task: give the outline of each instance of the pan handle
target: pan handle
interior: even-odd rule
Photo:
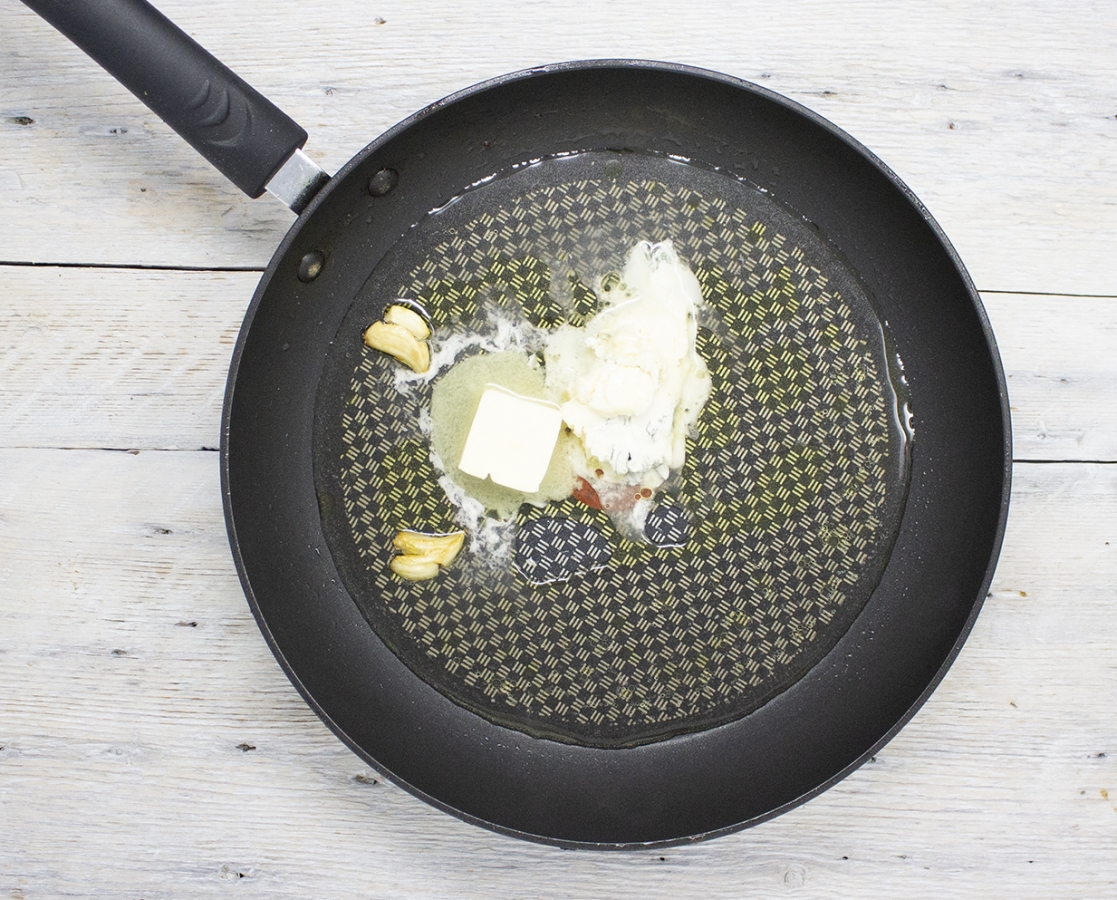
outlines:
[[[329,177],[300,152],[308,136],[305,130],[144,0],[22,0],[27,5],[89,55],[171,127],[233,183],[252,198],[259,197],[282,168],[285,172],[275,193],[298,213]]]

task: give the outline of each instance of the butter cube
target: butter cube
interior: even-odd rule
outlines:
[[[562,415],[557,405],[536,399],[524,397],[495,385],[488,385],[484,391],[469,431],[459,465],[461,471],[479,478],[489,477],[496,484],[528,494],[538,491],[549,466],[562,424]]]

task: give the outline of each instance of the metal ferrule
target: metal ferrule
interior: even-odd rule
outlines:
[[[330,176],[299,148],[294,153],[272,177],[265,187],[267,191],[286,205],[298,215],[302,212],[318,192],[329,181]]]

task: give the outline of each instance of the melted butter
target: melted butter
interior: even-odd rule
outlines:
[[[524,493],[463,472],[459,466],[469,433],[482,397],[487,387],[494,385],[525,398],[548,400],[548,395],[543,372],[534,357],[520,350],[481,354],[462,359],[446,371],[434,385],[430,404],[432,448],[444,472],[469,495],[502,518],[512,517],[523,502],[541,504],[570,497],[575,483],[571,446],[577,442],[566,429],[562,430],[548,468],[538,490],[532,493]]]

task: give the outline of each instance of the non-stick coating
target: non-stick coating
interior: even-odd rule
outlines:
[[[725,77],[664,64],[596,62],[542,68],[478,86],[422,111],[372,144],[343,169],[300,219],[277,252],[253,300],[233,359],[223,428],[223,489],[234,556],[253,610],[276,655],[313,708],[361,756],[410,790],[457,815],[499,830],[568,845],[627,846],[695,839],[761,821],[822,791],[860,763],[904,723],[937,684],[971,627],[991,577],[1007,511],[1010,455],[1006,391],[991,334],[975,291],[940,230],[906,188],[876,159],[827,122],[768,91]],[[444,698],[408,670],[376,637],[341,584],[324,540],[312,470],[312,430],[316,391],[326,351],[355,294],[384,253],[410,225],[469,185],[517,163],[551,154],[595,149],[638,150],[683,156],[746,177],[798,211],[838,248],[875,298],[903,361],[915,425],[909,497],[895,548],[878,589],[836,648],[797,683],[748,716],[714,729],[634,748],[599,749],[542,740],[492,724]],[[398,186],[384,197],[369,194],[368,179],[385,167],[398,172]],[[315,250],[327,257],[321,276],[307,284],[297,278],[301,259]]]

